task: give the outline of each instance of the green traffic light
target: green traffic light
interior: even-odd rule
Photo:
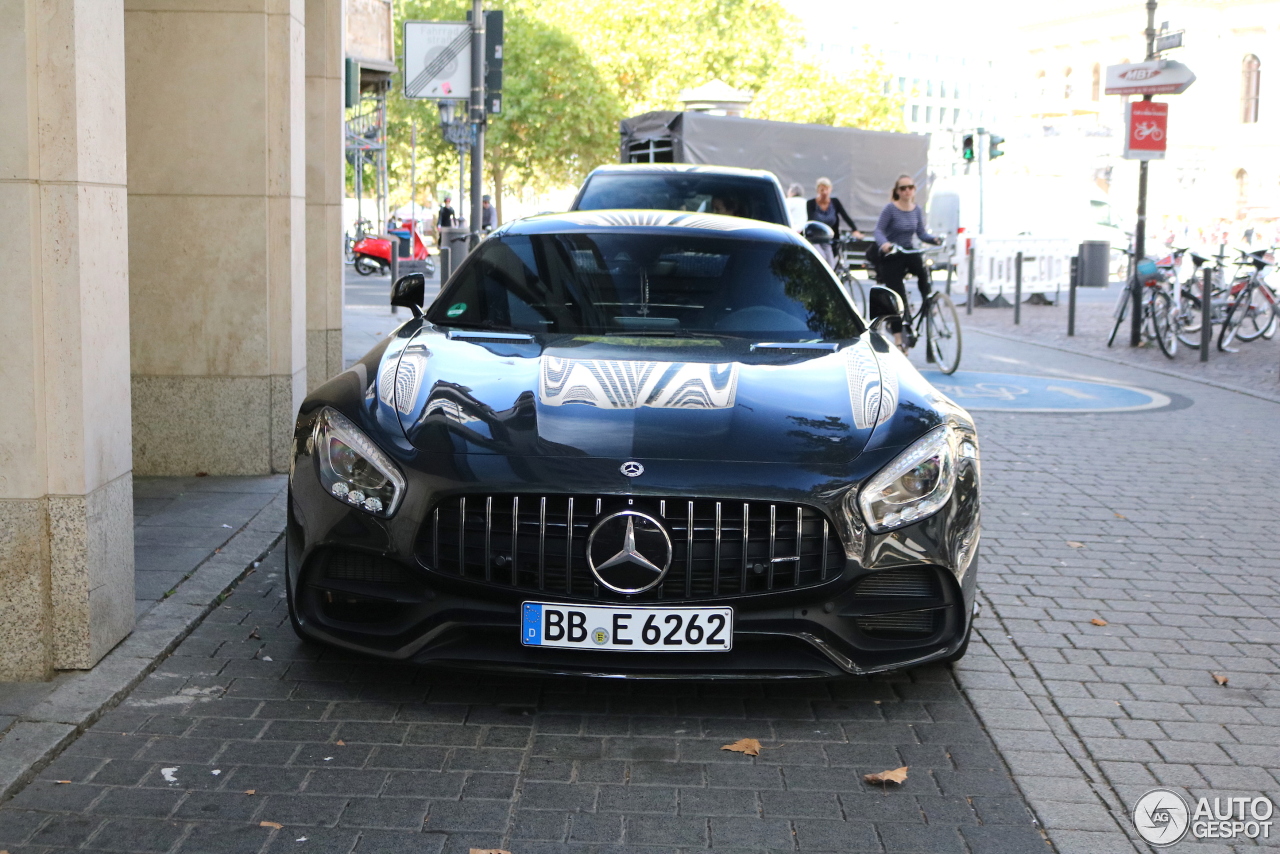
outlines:
[[[974,135],[964,135],[962,143],[962,156],[964,160],[970,162],[975,160]]]

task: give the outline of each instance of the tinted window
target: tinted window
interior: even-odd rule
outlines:
[[[427,312],[430,322],[443,326],[541,333],[592,334],[720,335],[774,341],[840,340],[857,336],[864,328],[827,268],[806,248],[795,244],[678,234],[597,234],[498,236],[484,241],[458,277]]]
[[[777,189],[772,181],[744,176],[717,176],[686,173],[599,173],[590,177],[574,210],[633,209],[654,209],[727,214],[785,225],[790,224],[779,204]]]

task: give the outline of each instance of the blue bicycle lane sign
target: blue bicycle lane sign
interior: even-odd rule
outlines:
[[[949,375],[927,370],[920,373],[936,388],[966,409],[1038,413],[1067,413],[1120,412],[1158,409],[1171,405],[1171,399],[1160,392],[1108,382],[1057,377],[962,371]]]

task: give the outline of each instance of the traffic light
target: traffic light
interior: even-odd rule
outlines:
[[[967,162],[971,162],[975,160],[974,136],[971,134],[963,136],[962,147],[962,157]]]
[[[1001,151],[999,147],[1005,140],[1003,137],[993,134],[989,134],[989,145],[988,160],[993,160],[1003,155],[1005,152]]]

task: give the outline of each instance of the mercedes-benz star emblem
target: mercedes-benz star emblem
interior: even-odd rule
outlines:
[[[637,477],[643,474],[644,468],[641,463],[633,461],[628,461],[621,465],[620,469],[623,475],[632,478]]]
[[[673,553],[671,540],[665,528],[656,518],[637,510],[623,510],[605,517],[592,529],[587,542],[588,564],[594,577],[608,589],[625,594],[636,594],[652,589],[661,582],[669,570]]]

